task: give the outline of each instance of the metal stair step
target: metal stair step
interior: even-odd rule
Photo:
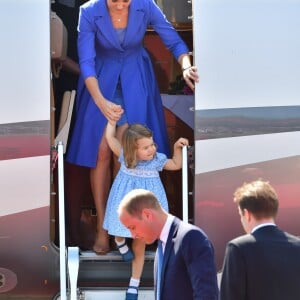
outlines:
[[[118,261],[122,262],[123,261],[121,256],[119,252],[117,251],[111,251],[104,255],[97,255],[95,252],[91,251],[80,251],[80,258],[79,256],[80,261]],[[150,261],[154,260],[155,252],[153,251],[146,251],[145,254],[145,261],[150,260]]]
[[[126,289],[122,288],[104,288],[98,289],[90,288],[92,289],[85,288],[87,289],[81,289],[77,291],[77,300],[124,300],[125,298]],[[140,288],[139,290],[139,294],[138,299],[141,300],[154,300],[155,298],[154,293],[154,289],[152,288]],[[60,295],[58,295],[53,299],[56,300],[61,300]],[[67,295],[67,296],[69,300],[69,295]]]

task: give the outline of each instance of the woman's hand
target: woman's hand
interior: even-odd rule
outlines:
[[[198,69],[194,66],[191,66],[184,69],[183,70],[183,77],[187,85],[194,91],[195,87],[194,83],[197,82],[199,82],[199,76],[197,70]]]
[[[91,77],[86,78],[85,83],[89,92],[98,108],[100,109],[103,114],[108,120],[108,121],[115,122],[119,120],[121,116],[124,111],[122,107],[106,99],[102,94],[99,88],[98,81],[94,76],[89,76]]]
[[[104,115],[108,120],[112,124],[118,121],[121,117],[124,111],[122,107],[106,99],[103,99],[103,101],[101,101],[100,109]]]

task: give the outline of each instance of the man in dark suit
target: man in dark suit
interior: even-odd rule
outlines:
[[[224,260],[220,294],[222,300],[300,300],[300,239],[288,233],[281,231],[275,224],[275,219],[278,209],[278,198],[274,189],[269,183],[261,180],[258,180],[239,187],[234,194],[234,202],[237,202],[242,225],[247,234],[233,240],[228,243]]]
[[[189,300],[218,300],[218,291],[216,270],[214,260],[214,252],[211,243],[206,235],[202,230],[195,226],[184,222],[163,210],[154,194],[146,190],[141,189],[137,189],[128,193],[121,202],[119,208],[119,216],[121,221],[131,232],[133,238],[137,238],[142,240],[147,244],[151,244],[157,240],[161,240],[163,247],[163,261],[161,271],[161,282],[160,286],[156,288],[156,300],[180,300],[184,299]],[[155,287],[157,280],[157,254],[155,260]]]

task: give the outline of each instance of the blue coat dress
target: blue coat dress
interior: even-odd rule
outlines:
[[[106,0],[92,0],[84,4],[80,9],[78,32],[78,50],[81,73],[78,84],[75,108],[75,122],[67,152],[66,160],[75,164],[95,168],[99,146],[107,120],[94,102],[84,84],[84,80],[90,76],[97,77],[102,94],[108,99],[112,101],[114,96],[117,84],[121,83],[123,95],[123,104],[129,124],[136,123],[146,124],[153,132],[155,141],[158,146],[158,151],[164,153],[169,157],[169,146],[161,98],[150,57],[143,45],[143,39],[149,24],[157,32],[166,46],[173,54],[176,59],[181,55],[189,51],[186,45],[165,17],[153,0],[132,0],[129,8],[128,23],[123,43],[120,43],[117,33],[112,24],[108,10]]]

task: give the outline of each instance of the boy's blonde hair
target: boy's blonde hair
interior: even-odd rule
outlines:
[[[125,165],[129,168],[135,168],[137,164],[136,151],[138,147],[137,142],[139,139],[144,138],[149,138],[153,137],[152,131],[148,128],[147,127],[140,124],[131,124],[124,132],[122,138],[122,145],[124,157]]]

